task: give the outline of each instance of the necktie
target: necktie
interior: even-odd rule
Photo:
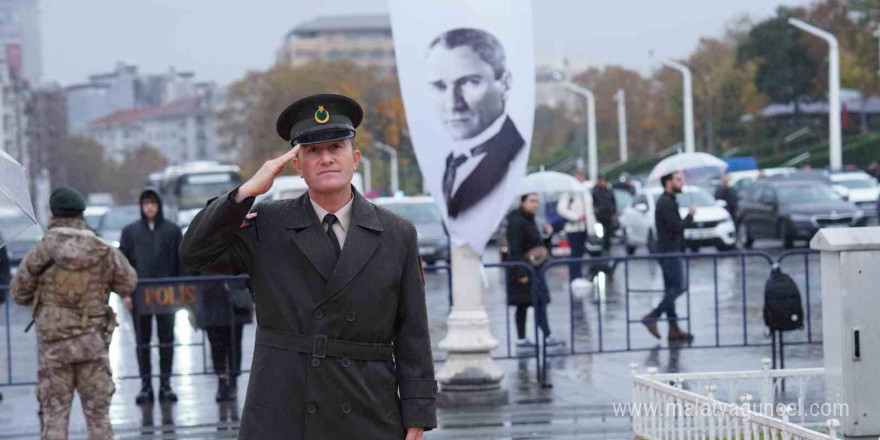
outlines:
[[[463,155],[455,156],[452,152],[447,156],[446,163],[446,168],[443,179],[443,193],[448,207],[452,196],[452,192],[455,181],[456,173],[456,169],[462,165],[467,160],[467,156]]]
[[[323,225],[326,229],[327,234],[333,246],[335,253],[336,257],[338,258],[341,252],[341,248],[337,236],[333,230],[333,226],[338,220],[336,216],[332,214],[326,214],[322,222]]]

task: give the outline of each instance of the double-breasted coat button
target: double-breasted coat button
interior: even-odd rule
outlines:
[[[341,365],[345,368],[347,368],[351,366],[351,360],[348,358],[346,357],[341,359]]]
[[[321,309],[317,309],[314,313],[314,318],[319,320],[324,318],[324,311]]]
[[[346,403],[342,405],[342,409],[343,413],[348,414],[351,412],[351,408],[349,404],[347,403]]]
[[[347,311],[345,317],[348,322],[355,322],[356,320],[356,312],[354,311]]]
[[[308,403],[307,406],[307,412],[310,414],[314,414],[317,412],[317,408],[316,404],[312,403]]]
[[[320,366],[321,364],[321,360],[317,358],[313,358],[311,361],[311,365],[316,368]]]

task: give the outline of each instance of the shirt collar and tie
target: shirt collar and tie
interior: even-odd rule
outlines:
[[[353,194],[352,199],[345,205],[334,213],[330,213],[313,200],[309,199],[323,229],[327,232],[332,244],[334,236],[338,244],[338,250],[335,243],[334,248],[337,252],[337,257],[343,246],[351,221],[352,214]],[[328,223],[330,227],[328,231]]]
[[[457,143],[446,159],[446,164],[442,185],[443,194],[448,206],[453,195],[466,177],[470,174],[480,161],[468,159],[477,159],[487,152],[489,145],[487,141],[498,134],[501,130],[507,118],[506,114],[501,114],[493,123],[477,136]]]

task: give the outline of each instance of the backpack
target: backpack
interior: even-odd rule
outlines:
[[[777,266],[773,268],[770,277],[765,286],[765,293],[763,315],[765,324],[773,331],[789,331],[803,328],[803,321],[804,313],[801,296],[798,288],[794,281]]]

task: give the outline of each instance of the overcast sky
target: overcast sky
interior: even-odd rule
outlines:
[[[288,0],[168,0],[42,0],[44,79],[67,85],[84,81],[89,74],[110,71],[118,60],[137,64],[143,72],[164,72],[170,67],[195,72],[198,80],[212,80],[224,85],[241,77],[249,70],[261,70],[271,66],[284,35],[298,24],[321,15],[388,13],[386,0],[292,1]],[[802,5],[811,3],[806,0],[534,0],[534,11],[537,59],[542,63],[559,60],[564,55],[582,65],[618,64],[648,72],[653,66],[646,53],[652,48],[659,56],[684,57],[694,49],[701,36],[721,36],[726,23],[738,15],[747,14],[757,19],[768,18],[779,4]]]

